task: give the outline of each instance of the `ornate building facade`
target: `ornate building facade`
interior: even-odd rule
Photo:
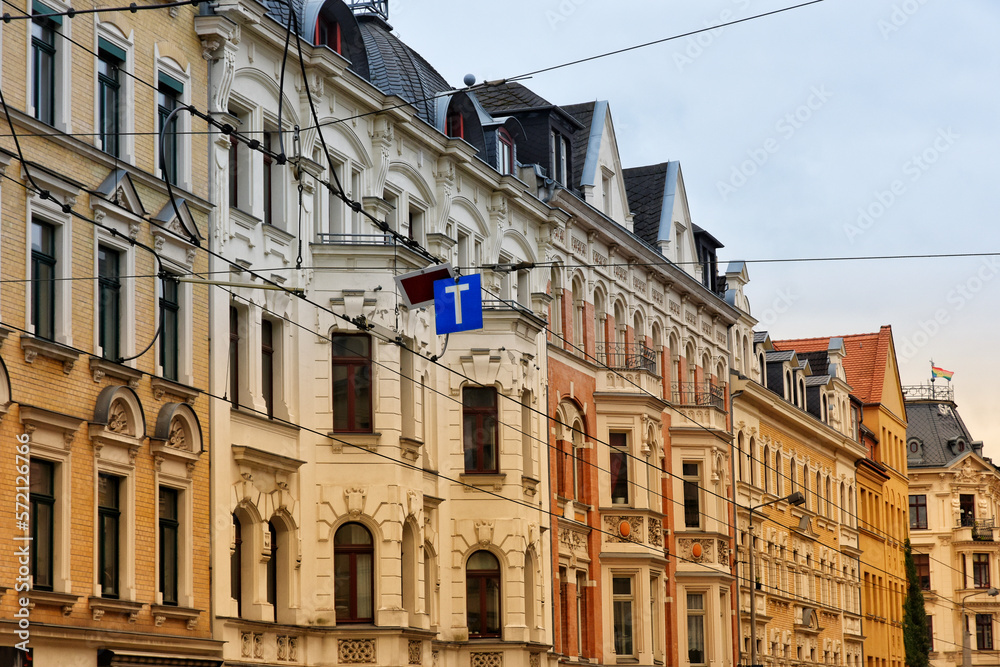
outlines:
[[[859,413],[845,374],[845,345],[841,338],[826,339],[826,345],[812,344],[800,350],[796,342],[773,343],[766,332],[756,332],[743,289],[748,277],[745,265],[737,263],[728,271],[729,298],[744,314],[733,331],[737,379],[733,384],[733,414],[736,457],[736,492],[741,631],[739,649],[742,662],[750,663],[755,649],[759,665],[832,664],[860,667],[863,663],[863,645],[859,531],[856,513],[855,461],[866,454],[859,436]],[[806,502],[797,506],[784,499],[794,492],[802,493]],[[756,607],[754,628],[750,605]]]
[[[958,411],[952,387],[936,387],[932,385],[905,386],[907,425],[907,462],[909,473],[909,528],[914,562],[924,597],[931,643],[931,663],[938,667],[963,665],[963,647],[967,638],[972,665],[990,664],[998,658],[997,621],[1000,612],[1000,598],[989,593],[1000,581],[997,516],[1000,505],[1000,471],[990,459],[983,456],[983,443],[973,440]]]
[[[847,409],[856,410],[860,420],[857,439],[865,445],[866,455],[857,460],[857,523],[861,553],[862,601],[865,667],[903,667],[905,660],[902,629],[902,611],[906,585],[904,543],[908,536],[908,524],[905,519],[908,491],[906,451],[906,414],[890,326],[882,326],[878,332],[842,336],[844,372],[852,395],[857,401]],[[781,350],[809,353],[829,349],[831,338],[813,338],[775,342],[774,346]]]
[[[534,196],[517,177],[519,128],[487,115],[472,91],[451,89],[433,68],[394,36],[379,3],[308,2],[295,8],[305,62],[304,76],[292,49],[284,91],[278,83],[289,16],[283,3],[221,2],[195,26],[211,50],[212,110],[226,115],[238,136],[213,136],[217,270],[231,283],[212,292],[213,339],[230,343],[214,347],[212,431],[220,445],[212,460],[214,486],[216,638],[225,642],[227,664],[540,665],[550,664],[552,558],[548,530],[545,311],[549,298],[540,272],[507,268],[542,260],[552,240],[552,230],[568,216]],[[483,277],[484,330],[437,336],[433,308],[407,305],[393,278],[441,261]]]
[[[159,664],[218,665],[222,646],[212,638],[209,570],[211,562],[208,407],[207,289],[186,280],[207,269],[207,257],[197,247],[208,234],[207,142],[203,134],[187,132],[197,121],[173,110],[195,99],[206,84],[201,42],[190,28],[196,8],[70,15],[66,2],[44,0],[20,9],[12,5],[2,44],[4,97],[9,115],[0,163],[3,230],[0,303],[3,345],[0,384],[0,446],[5,464],[0,530],[5,537],[0,560],[0,663],[13,666],[30,658],[38,665]],[[171,202],[163,177],[174,183]]]

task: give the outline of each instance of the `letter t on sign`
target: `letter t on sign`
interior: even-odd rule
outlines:
[[[434,290],[435,319],[437,335],[479,329],[483,327],[483,317],[481,277],[478,273],[456,279],[446,279],[435,281]]]

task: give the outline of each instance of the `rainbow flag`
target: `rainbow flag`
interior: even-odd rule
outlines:
[[[954,373],[953,371],[949,371],[939,367],[932,366],[932,378],[943,378],[950,382]]]

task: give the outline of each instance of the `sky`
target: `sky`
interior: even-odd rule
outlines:
[[[622,163],[626,168],[679,159],[694,221],[724,243],[719,262],[747,260],[751,281],[746,291],[759,327],[776,339],[866,333],[891,324],[903,385],[928,383],[931,363],[954,372],[955,401],[974,439],[984,441],[984,453],[1000,463],[1000,391],[991,379],[1000,377],[997,325],[1000,320],[1000,256],[770,263],[754,260],[1000,252],[1000,186],[1000,6],[993,0],[824,0],[811,5],[534,76],[522,83],[555,104],[609,100]],[[398,35],[458,87],[469,72],[480,81],[499,79],[796,5],[765,0],[390,0],[389,20]]]

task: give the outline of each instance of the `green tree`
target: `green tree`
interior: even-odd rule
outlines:
[[[927,618],[922,591],[916,575],[916,570],[912,555],[910,543],[908,539],[905,543],[905,562],[907,581],[907,592],[904,602],[903,628],[906,663],[907,667],[929,667],[930,639],[927,632]]]

